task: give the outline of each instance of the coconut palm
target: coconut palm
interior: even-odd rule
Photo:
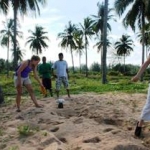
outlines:
[[[94,23],[93,26],[93,28],[96,33],[96,34],[100,35],[101,39],[100,37],[101,42],[103,38],[103,32],[104,26],[103,21],[104,23],[104,15],[105,7],[104,3],[102,3],[100,4],[99,2],[97,3],[98,11],[97,15],[92,15]],[[114,18],[114,15],[111,14],[113,10],[111,7],[109,10],[108,8],[108,15],[107,19],[108,21],[114,19],[112,20],[116,20]],[[107,27],[108,31],[111,31],[111,26],[107,21]]]
[[[85,17],[83,24],[80,23],[80,27],[79,31],[80,29],[80,34],[82,38],[82,39],[84,42],[85,53],[86,61],[86,77],[88,77],[88,64],[87,51],[89,43],[89,38],[92,39],[90,38],[94,35],[93,26],[93,20],[91,18],[87,17],[86,19]]]
[[[73,53],[73,49],[76,49],[76,44],[74,36],[76,31],[77,31],[77,29],[76,25],[71,23],[71,21],[69,21],[67,26],[65,26],[65,28],[63,32],[59,33],[58,34],[58,38],[62,40],[60,41],[59,46],[61,46],[62,48],[66,48],[65,49],[69,47],[70,49],[70,50],[72,61],[73,73],[74,71],[74,62]]]
[[[120,56],[123,56],[124,58],[124,73],[125,71],[125,57],[130,55],[131,51],[133,51],[133,41],[130,36],[126,35],[122,35],[122,37],[118,40],[120,41],[115,42],[115,49],[117,50],[117,54]]]
[[[0,3],[0,11],[1,11],[5,14],[7,14],[8,10],[8,2],[10,1],[6,0],[1,0]]]
[[[6,46],[7,48],[7,78],[9,75],[9,52],[10,44],[13,43],[14,37],[14,33],[13,35],[14,29],[14,21],[13,19],[9,19],[5,22],[3,22],[4,28],[5,29],[0,30],[1,38],[1,44],[2,46]],[[17,36],[21,38],[22,36],[22,32],[17,31]]]
[[[146,59],[148,55],[148,51],[150,47],[150,24],[148,23],[147,23],[144,28],[145,30],[145,36],[144,34],[145,39],[144,42],[146,43],[144,43],[146,47],[146,55],[145,53]],[[141,44],[143,40],[142,37],[143,39],[142,32],[141,30],[137,35],[137,36],[139,40]]]
[[[13,35],[14,23],[13,19],[9,19],[9,20],[6,21],[8,22],[3,22],[4,28],[6,28],[0,31],[1,35],[1,44],[2,46],[6,46],[7,48],[7,78],[9,75],[9,52],[10,42],[13,42]]]
[[[97,52],[100,52],[101,48],[102,50],[103,44],[103,40],[100,41],[100,40],[93,46],[96,47],[97,47]],[[111,42],[107,39],[107,47],[110,47],[111,46]]]
[[[35,31],[29,30],[29,33],[31,33],[31,36],[28,37],[27,40],[26,44],[30,44],[30,46],[29,46],[32,51],[35,52],[36,52],[37,56],[40,52],[41,55],[42,51],[42,47],[44,49],[48,48],[48,46],[46,42],[46,40],[49,41],[49,39],[45,34],[49,33],[43,30],[45,29],[41,26],[37,26],[39,25],[35,26]]]
[[[74,38],[75,36],[76,45],[76,49],[75,50],[77,54],[78,52],[79,56],[79,62],[80,74],[81,72],[81,57],[84,51],[83,52],[84,46],[83,41],[79,33],[80,32],[76,32]]]
[[[21,62],[23,59],[24,54],[25,56],[25,50],[24,49],[20,49],[20,47],[18,45],[16,51],[17,49],[16,53],[17,51],[16,55],[17,53],[17,62]],[[12,53],[12,59],[14,62],[14,58],[15,56],[14,49],[11,49]],[[14,63],[13,61],[13,65]]]
[[[106,9],[104,3],[99,3],[99,2],[97,3],[98,11],[97,15],[92,15],[92,16],[94,19],[94,23],[93,28],[96,33],[97,36],[99,40],[100,41],[95,44],[96,46],[97,44],[98,52],[102,51],[101,52],[101,57],[102,73],[103,75],[103,70],[107,68],[104,68],[108,66],[104,66],[102,63],[104,62],[106,65],[105,61],[106,63],[106,59],[103,54],[104,54],[106,53],[103,53],[103,47],[104,43],[103,41],[104,35],[103,37],[104,31],[103,33],[104,29],[104,26],[105,12]],[[108,21],[113,19],[114,20],[115,20],[113,15],[112,14],[113,9],[111,8],[108,9],[107,21],[106,28],[107,28],[107,32],[110,31],[111,31],[111,26],[108,22]],[[107,40],[106,42],[107,46],[109,43]],[[105,79],[102,79],[102,83],[103,81]],[[105,74],[104,76],[106,76]],[[106,54],[107,55],[107,52]]]
[[[0,8],[6,15],[8,11],[10,5],[9,5],[10,3],[13,8],[14,14],[14,51],[16,54],[16,48],[17,44],[16,41],[17,25],[17,19],[18,11],[19,11],[21,15],[28,14],[26,13],[30,10],[34,12],[38,12],[40,15],[40,9],[38,3],[42,4],[42,5],[46,4],[46,0],[1,0],[0,4]],[[15,59],[14,61],[16,67],[17,64],[17,58],[15,54]]]
[[[150,19],[150,1],[148,0],[116,0],[115,2],[115,6],[116,12],[117,12],[119,16],[123,15],[127,8],[129,8],[129,9],[126,14],[123,20],[124,25],[125,27],[130,26],[133,30],[134,32],[136,28],[136,23],[137,25],[140,29],[142,32],[142,37],[143,35],[142,40],[143,38],[142,43],[142,64],[144,63],[145,47],[144,49],[145,37],[145,31],[144,29],[146,18]],[[142,77],[141,80],[143,80]],[[128,7],[131,6],[130,8]]]

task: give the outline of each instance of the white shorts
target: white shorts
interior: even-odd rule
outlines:
[[[22,86],[27,84],[31,84],[31,79],[30,81],[29,77],[23,78],[21,76],[21,84]],[[16,76],[14,76],[14,83],[15,87],[17,87],[18,81],[18,77]]]
[[[149,85],[147,97],[147,99],[142,111],[140,119],[147,121],[150,121],[150,83]]]

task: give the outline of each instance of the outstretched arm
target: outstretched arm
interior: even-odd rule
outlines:
[[[143,64],[137,73],[131,80],[135,82],[138,81],[141,76],[146,69],[150,63],[150,55],[148,58]]]

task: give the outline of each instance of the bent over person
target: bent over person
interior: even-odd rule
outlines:
[[[17,91],[16,102],[17,108],[17,112],[18,112],[22,111],[20,110],[20,106],[22,91],[22,86],[25,86],[30,95],[30,96],[32,100],[35,105],[35,107],[42,107],[42,105],[39,105],[34,94],[33,87],[32,89],[31,81],[29,77],[29,74],[32,70],[34,75],[34,76],[36,80],[37,80],[41,87],[42,86],[43,88],[43,84],[41,83],[39,78],[37,74],[37,66],[40,61],[40,60],[39,56],[35,56],[33,55],[30,60],[23,61],[17,68],[15,71],[14,79],[14,83]]]
[[[46,57],[43,57],[42,59],[43,63],[39,65],[38,69],[41,79],[42,77],[42,82],[46,90],[49,90],[51,97],[53,96],[52,89],[51,73],[52,69],[51,68],[51,64],[50,63],[46,63]],[[44,96],[47,97],[47,94]]]
[[[69,86],[68,81],[68,76],[69,78],[68,69],[68,65],[66,61],[64,60],[63,59],[63,53],[60,53],[58,54],[59,60],[54,63],[52,67],[53,76],[56,77],[56,90],[57,98],[59,98],[59,93],[62,82],[63,84],[66,89],[68,96],[69,98],[70,96],[69,89],[68,84]],[[56,73],[55,75],[54,71],[55,69]]]
[[[141,136],[142,128],[144,121],[150,121],[150,83],[149,85],[147,97],[147,99],[142,111],[141,114],[140,118],[136,125],[135,131],[134,135],[135,133],[135,136],[139,137]],[[137,73],[131,80],[135,82],[139,80],[139,79],[150,63],[150,55],[148,58],[143,64]]]

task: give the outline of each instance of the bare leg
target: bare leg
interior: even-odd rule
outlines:
[[[142,127],[142,126],[144,122],[144,120],[140,120],[138,124],[138,127]]]
[[[21,97],[22,91],[22,87],[17,87],[16,90],[17,88],[17,92],[16,101],[17,111],[20,112],[20,107]]]
[[[32,100],[36,107],[41,107],[37,102],[36,97],[35,97],[33,89],[31,84],[26,84],[25,86],[27,89],[29,93]]]
[[[70,94],[69,89],[66,89],[69,99],[70,98]]]
[[[56,90],[56,93],[58,99],[59,97],[59,90]]]

